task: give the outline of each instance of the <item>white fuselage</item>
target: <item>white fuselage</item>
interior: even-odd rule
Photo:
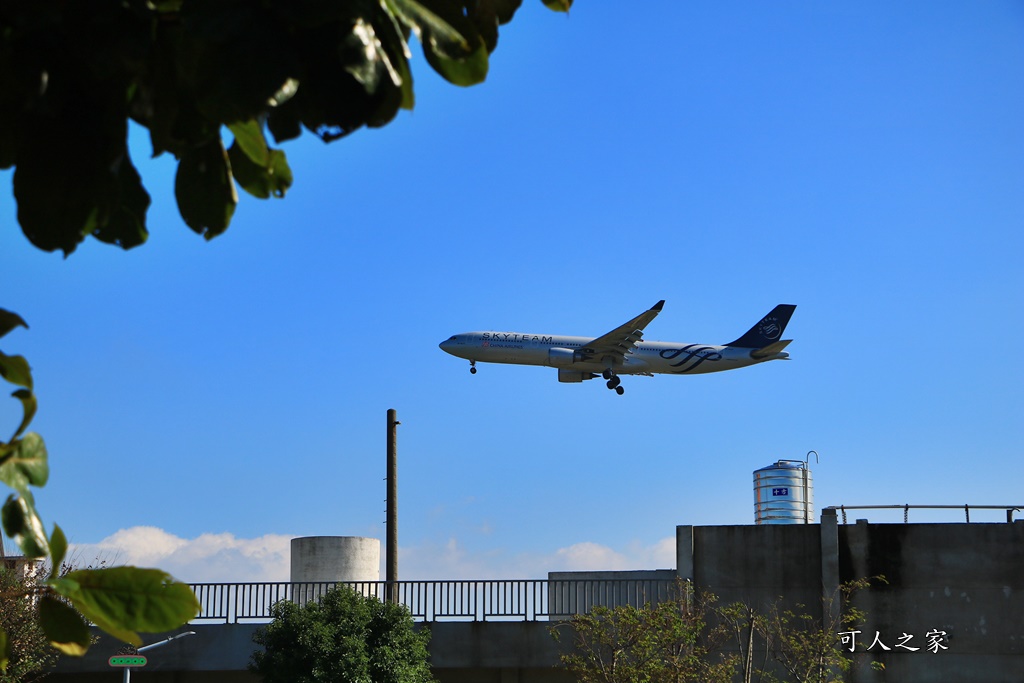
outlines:
[[[582,362],[576,353],[593,340],[589,337],[585,337],[485,331],[456,334],[440,345],[441,349],[455,356],[473,361],[544,366],[583,372],[600,373],[610,365],[599,357]],[[613,367],[615,374],[647,375],[652,374],[697,374],[734,369],[770,360],[788,358],[788,353],[782,352],[762,358],[752,358],[753,349],[717,345],[651,341],[639,341],[635,348],[626,353],[624,362]]]

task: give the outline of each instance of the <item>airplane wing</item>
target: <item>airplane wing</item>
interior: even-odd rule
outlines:
[[[641,339],[644,328],[660,313],[665,302],[661,300],[649,309],[628,322],[609,332],[589,342],[579,350],[581,360],[598,362],[610,357],[612,367],[623,364],[626,354],[630,352]]]

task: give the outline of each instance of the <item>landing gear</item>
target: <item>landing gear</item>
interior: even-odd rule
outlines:
[[[607,388],[615,391],[618,395],[622,395],[624,393],[624,389],[621,385],[621,379],[609,370],[605,370],[603,374],[608,380],[606,384]]]
[[[475,360],[471,360],[470,363],[471,363],[470,372],[472,374],[476,374],[477,370],[475,366]]]

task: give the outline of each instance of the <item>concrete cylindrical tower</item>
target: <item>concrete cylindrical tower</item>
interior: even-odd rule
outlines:
[[[373,538],[332,536],[297,537],[291,540],[291,582],[301,584],[347,582],[378,582],[380,575],[380,540]],[[326,587],[296,587],[293,598],[297,603],[302,604],[323,592]],[[362,592],[369,594],[377,592],[368,585]]]

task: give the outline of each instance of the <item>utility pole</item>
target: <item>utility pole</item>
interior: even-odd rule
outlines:
[[[397,506],[397,427],[400,423],[397,419],[397,415],[395,409],[388,409],[387,414],[387,501],[386,524],[386,573],[385,596],[387,602],[398,603],[397,589],[398,573]]]

